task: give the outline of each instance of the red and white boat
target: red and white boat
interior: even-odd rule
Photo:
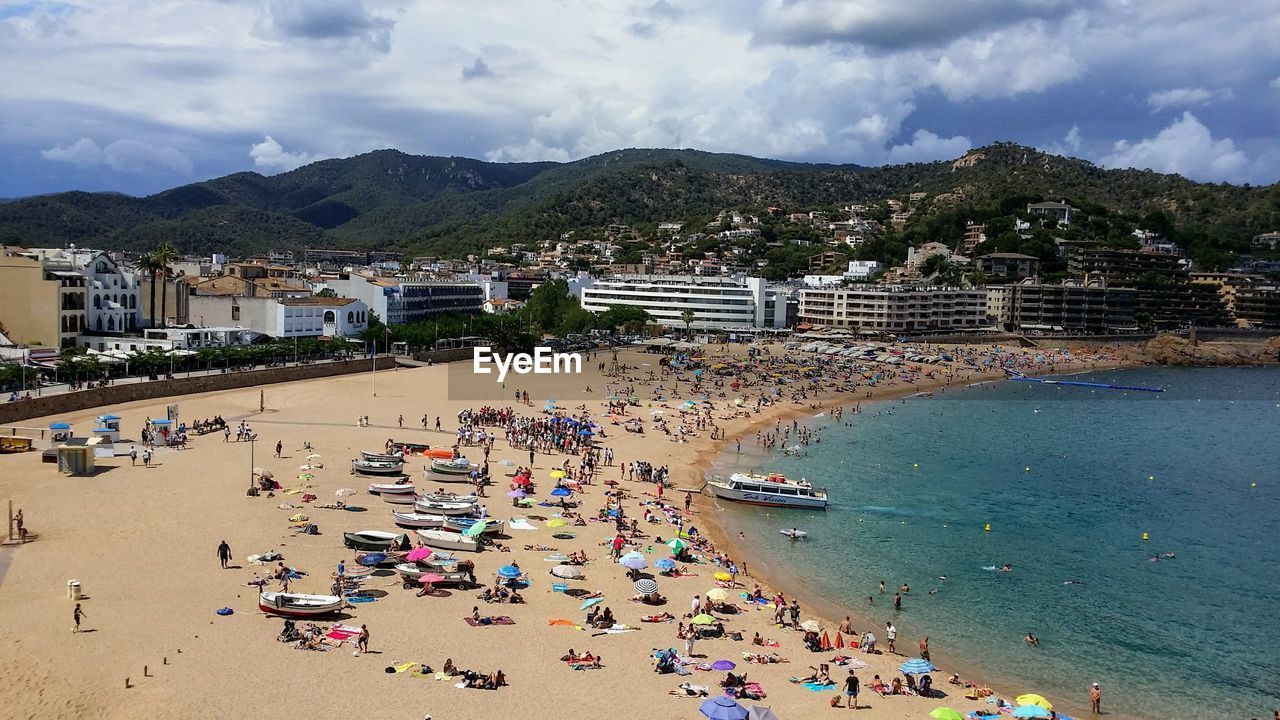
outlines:
[[[261,592],[259,599],[259,609],[265,613],[290,617],[306,617],[323,615],[336,612],[343,606],[343,599],[337,596],[325,595],[316,595],[276,592]]]

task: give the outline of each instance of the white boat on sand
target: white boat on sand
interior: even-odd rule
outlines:
[[[423,498],[416,501],[414,505],[415,510],[420,513],[451,515],[469,515],[476,511],[477,507],[475,503],[468,502],[436,501]]]
[[[338,596],[299,594],[267,591],[260,593],[259,607],[263,612],[276,615],[296,617],[302,617],[322,615],[336,612],[341,609],[344,603],[342,598]]]
[[[435,529],[420,529],[415,532],[423,544],[432,548],[470,552],[478,552],[482,549],[480,542],[475,538],[462,535],[458,533]]]
[[[371,483],[368,487],[368,492],[372,494],[380,494],[384,495],[391,494],[407,494],[412,495],[416,489],[413,483],[408,482],[402,483]]]
[[[358,460],[352,460],[351,465],[353,473],[368,475],[403,475],[403,462],[382,462]]]
[[[408,528],[438,528],[443,526],[447,516],[440,514],[392,512],[394,521],[397,526]]]

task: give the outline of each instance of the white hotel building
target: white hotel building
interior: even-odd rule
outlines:
[[[800,290],[799,321],[816,326],[894,333],[973,330],[991,325],[987,315],[987,293],[985,289],[879,287],[858,288],[849,287],[831,287]]]
[[[662,326],[685,328],[683,313],[690,309],[694,316],[690,328],[705,330],[742,330],[756,328],[782,328],[786,326],[786,290],[769,288],[763,278],[738,276],[648,275],[620,275],[596,280],[581,278],[570,284],[581,299],[582,308],[592,312],[604,312],[614,305],[631,305],[644,309]]]

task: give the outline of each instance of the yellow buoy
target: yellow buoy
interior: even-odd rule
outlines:
[[[986,523],[984,529],[987,533],[991,531],[991,527],[990,523]]]
[[[1142,540],[1144,541],[1148,541],[1149,537],[1147,532],[1143,532],[1142,535]]]

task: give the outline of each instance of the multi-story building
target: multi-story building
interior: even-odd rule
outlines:
[[[1069,225],[1079,212],[1079,210],[1064,202],[1051,202],[1045,202],[1028,204],[1027,209],[1027,214],[1037,215],[1050,216],[1055,217],[1059,225]]]
[[[1108,284],[1133,281],[1148,273],[1167,275],[1185,272],[1184,264],[1180,258],[1170,254],[1077,245],[1068,247],[1068,273],[1073,276],[1094,279],[1105,279]]]
[[[357,335],[368,327],[369,309],[365,303],[355,298],[318,296],[297,298],[275,298],[228,296],[193,296],[190,303],[190,312],[199,325],[212,325],[228,327],[246,328],[277,338],[326,336],[331,337],[349,337]]]
[[[1008,285],[987,286],[988,313],[1001,328],[1013,331],[1042,331],[1099,334],[1110,332],[1128,332],[1137,330],[1135,312],[1138,297],[1136,290],[1125,288],[1113,288],[1072,283],[1049,285],[1028,282]]]
[[[1269,329],[1280,329],[1280,288],[1275,285],[1245,287],[1238,291],[1235,298],[1235,316],[1238,324],[1243,327],[1251,327]]]
[[[978,269],[989,278],[995,278],[1002,277],[1018,279],[1036,276],[1039,271],[1039,259],[1034,256],[1017,253],[991,253],[980,256],[977,260]]]
[[[304,256],[304,262],[308,264],[329,265],[353,265],[360,266],[367,265],[370,261],[368,253],[362,251],[327,249],[306,249]]]
[[[477,282],[447,279],[383,277],[345,273],[325,283],[340,296],[360,299],[387,324],[412,323],[445,313],[479,313],[486,299],[485,289]]]
[[[986,291],[950,288],[878,287],[858,288],[835,288],[801,289],[798,321],[816,326],[854,329],[865,332],[907,333],[974,330],[988,325]]]
[[[13,343],[66,348],[76,345],[76,336],[88,328],[86,309],[86,278],[69,259],[41,258],[20,248],[5,247],[0,254],[0,320]]]
[[[1228,313],[1236,314],[1236,298],[1240,290],[1266,284],[1264,276],[1257,274],[1230,272],[1192,272],[1189,276],[1192,283],[1211,285],[1215,287]]]
[[[653,275],[623,275],[596,280],[577,278],[575,291],[580,294],[582,308],[592,312],[603,312],[616,305],[631,305],[647,310],[657,323],[671,327],[685,327],[684,313],[691,310],[693,317],[690,327],[705,330],[764,328],[783,328],[786,324],[786,291],[768,287],[764,278],[733,276]]]
[[[106,252],[99,252],[86,259],[80,269],[86,280],[86,304],[88,332],[119,334],[138,331],[141,327],[141,288],[138,276],[124,270]]]
[[[976,224],[971,222],[966,225],[966,230],[961,248],[962,255],[971,255],[972,253],[979,244],[986,241],[985,228],[985,224]]]

